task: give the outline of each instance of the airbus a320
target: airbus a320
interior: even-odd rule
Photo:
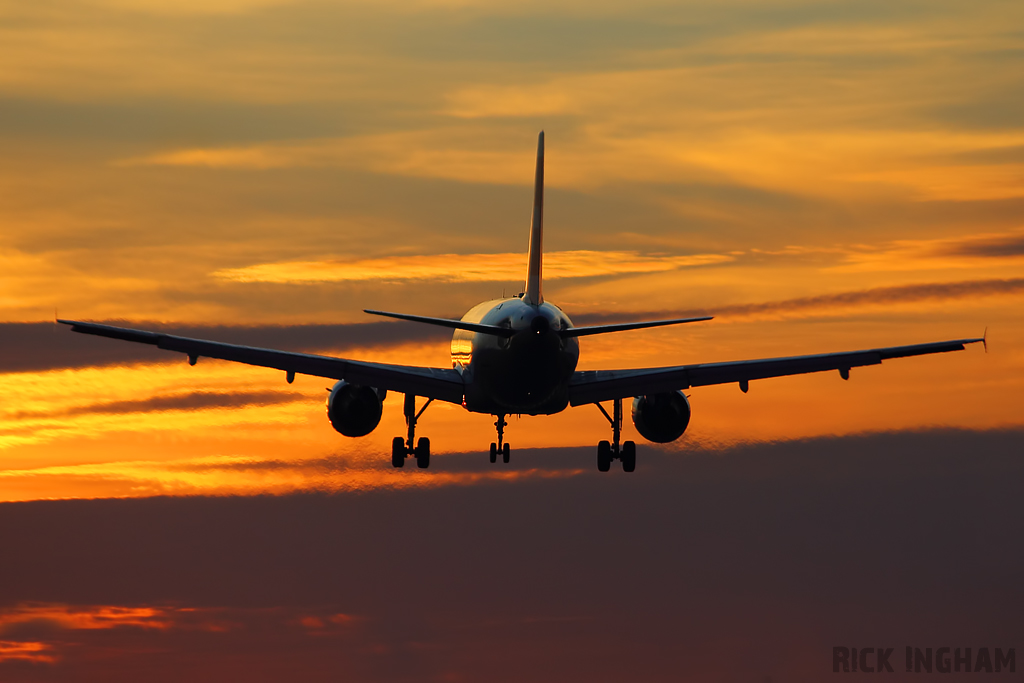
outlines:
[[[635,471],[637,450],[634,441],[620,442],[623,419],[623,398],[632,400],[631,417],[637,432],[651,443],[668,443],[681,438],[690,423],[691,407],[684,389],[736,382],[744,393],[752,380],[834,370],[848,380],[851,368],[878,364],[889,359],[963,350],[966,344],[985,342],[984,337],[826,354],[636,369],[579,371],[580,337],[645,328],[708,321],[710,316],[577,327],[559,307],[544,299],[542,288],[544,168],[544,132],[539,135],[527,274],[524,291],[516,296],[482,302],[458,320],[370,310],[366,313],[455,329],[451,345],[451,369],[394,365],[244,346],[87,322],[62,320],[72,331],[147,344],[186,355],[193,366],[200,356],[283,370],[290,384],[297,373],[337,380],[326,399],[327,416],[333,428],[346,437],[362,437],[374,431],[381,419],[386,392],[404,393],[404,413],[408,434],[392,439],[392,465],[400,469],[411,456],[419,468],[430,467],[430,442],[426,437],[416,438],[416,425],[429,404],[436,400],[457,404],[470,412],[494,415],[497,437],[490,445],[490,462],[510,462],[510,447],[503,437],[508,415],[551,415],[570,407],[595,404],[611,424],[611,440],[601,440],[597,448],[597,468],[605,473],[617,459],[625,472]],[[601,403],[612,403],[610,415]],[[417,397],[427,400],[417,409]]]

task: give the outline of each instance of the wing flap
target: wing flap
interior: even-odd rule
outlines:
[[[686,389],[696,386],[704,386],[834,370],[847,371],[851,368],[880,364],[883,360],[963,350],[966,344],[983,342],[983,338],[975,338],[848,352],[777,358],[630,370],[579,371],[574,374],[569,386],[570,404],[574,406],[621,398]]]
[[[79,321],[59,320],[58,322],[69,325],[72,331],[128,341],[154,345],[161,349],[183,353],[193,359],[204,357],[230,361],[337,380],[345,380],[353,383],[460,404],[464,393],[464,386],[461,375],[453,369],[404,366],[357,361],[325,356],[245,346]]]

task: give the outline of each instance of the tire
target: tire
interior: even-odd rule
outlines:
[[[490,454],[489,452],[490,461],[492,464],[496,462],[497,454],[497,449],[496,445],[493,441],[490,445]]]
[[[418,468],[424,469],[429,467],[430,459],[430,444],[429,439],[425,437],[421,437],[417,442],[417,446],[415,450],[417,465]]]
[[[406,454],[405,447],[405,443],[402,437],[394,437],[392,444],[392,465],[396,468],[400,468],[404,466]]]
[[[636,449],[635,442],[631,441],[627,441],[623,443],[621,457],[623,472],[632,472],[635,470],[636,462]]]
[[[609,472],[611,461],[611,449],[610,442],[606,441],[601,441],[598,445],[598,470],[602,472]]]
[[[503,463],[509,463],[510,459],[510,447],[508,443],[504,443],[502,451],[502,457]]]

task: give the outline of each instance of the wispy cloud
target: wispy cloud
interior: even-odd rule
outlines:
[[[249,425],[254,429],[301,424],[311,407],[285,385],[281,374],[258,372],[254,375],[250,368],[213,362],[193,368],[183,363],[123,367],[87,368],[6,374],[0,398],[0,448],[11,448],[34,443],[39,444],[67,438],[99,438],[116,434],[152,432],[168,429],[213,435],[229,424]],[[105,456],[96,456],[101,463],[106,461]]]
[[[581,467],[581,461],[554,464],[537,461],[533,466],[511,470],[490,468],[477,452],[463,457],[455,455],[450,466],[424,471],[395,470],[382,456],[368,461],[357,458],[320,458],[289,460],[270,460],[245,456],[218,456],[178,460],[172,463],[152,461],[126,461],[45,467],[17,470],[0,470],[0,480],[12,489],[26,479],[64,485],[73,481],[77,488],[99,488],[105,491],[104,497],[148,497],[156,495],[278,495],[299,492],[362,492],[380,489],[395,490],[473,485],[486,481],[509,481],[573,477],[590,471]]]
[[[0,633],[8,632],[15,626],[36,622],[43,622],[66,630],[103,630],[124,627],[155,629],[165,629],[170,627],[172,610],[165,608],[109,606],[86,606],[76,607],[59,604],[48,604],[26,603],[0,610]]]
[[[802,297],[784,301],[728,306],[719,309],[723,316],[747,316],[774,313],[796,313],[825,312],[860,306],[881,306],[912,303],[932,300],[936,301],[974,297],[1019,294],[1024,291],[1024,278],[1000,280],[986,280],[940,283],[931,283],[878,288],[811,297]]]
[[[897,240],[876,245],[851,245],[842,249],[842,255],[837,264],[831,266],[833,270],[851,272],[888,271],[918,271],[922,270],[953,271],[971,268],[982,270],[997,266],[1012,266],[1019,262],[1024,264],[1024,234],[1020,230],[1006,233],[994,233],[924,240]]]
[[[773,120],[763,121],[757,113],[704,115],[700,120],[656,120],[637,130],[627,125],[633,114],[630,110],[556,147],[549,152],[552,163],[547,181],[550,186],[591,190],[622,182],[685,184],[700,182],[730,183],[805,196],[863,198],[892,195],[917,200],[992,200],[1024,196],[1020,183],[1022,163],[969,161],[962,155],[1016,149],[1024,140],[1020,131],[982,132],[904,129],[862,130],[845,123],[831,127],[789,127]],[[469,183],[528,185],[532,158],[493,130],[486,140],[449,126],[422,131],[229,147],[179,149],[118,160],[120,166],[160,166],[255,170],[334,167],[405,176],[446,179]],[[614,109],[632,98],[622,96],[621,89],[660,93],[690,79],[691,73],[671,70],[650,75],[628,73],[622,89],[597,84],[615,76],[579,76],[587,82],[566,84],[555,81],[536,92],[538,86],[488,86],[458,94],[451,117],[568,116],[591,109]],[[675,112],[670,102],[650,102],[649,111]],[[566,88],[581,92],[567,95]]]
[[[304,0],[214,0],[210,1],[196,0],[98,0],[97,4],[107,9],[133,14],[150,14],[174,16],[193,15],[200,16],[239,15],[277,6],[292,5],[301,5]]]
[[[1012,235],[999,235],[981,236],[964,239],[948,240],[945,252],[954,256],[993,258],[1004,258],[1024,256],[1024,234],[1014,234]]]
[[[723,305],[707,308],[637,312],[610,315],[592,314],[578,316],[579,323],[592,324],[605,321],[633,320],[639,318],[662,318],[680,316],[713,314],[723,323],[731,319],[828,316],[864,307],[881,308],[928,301],[943,301],[967,298],[1024,294],[1024,278],[1014,278],[916,284],[876,288],[773,301]]]
[[[517,280],[525,277],[524,255],[515,253],[496,254],[445,254],[429,256],[404,256],[346,261],[342,260],[326,260],[273,263],[216,271],[214,277],[239,282],[259,282],[301,284],[356,281],[385,281],[426,280],[449,282],[480,282]],[[623,251],[581,251],[546,252],[544,262],[544,275],[546,279],[594,277],[670,271],[681,268],[720,264],[735,260],[735,256],[722,254],[706,254],[675,256],[653,256]]]
[[[358,628],[363,620],[357,615],[334,610],[296,607],[245,608],[231,607],[197,607],[162,604],[122,605],[96,604],[71,604],[48,602],[22,602],[0,608],[0,634],[8,639],[0,641],[0,662],[30,662],[40,664],[55,664],[63,660],[69,648],[80,648],[83,640],[98,632],[113,631],[160,632],[165,637],[172,632],[197,634],[210,633],[225,634],[231,631],[261,626],[292,632],[299,636],[307,635],[318,636],[351,634],[353,628]],[[45,635],[39,639],[41,629]]]
[[[18,420],[45,417],[70,417],[78,415],[99,414],[119,415],[129,413],[141,413],[165,411],[198,410],[220,408],[238,408],[279,404],[303,399],[304,395],[294,392],[262,391],[223,392],[219,391],[196,391],[175,395],[164,395],[135,400],[105,402],[68,407],[56,414],[44,412],[16,412],[7,416],[8,419]]]
[[[347,350],[387,347],[411,343],[425,343],[448,340],[450,336],[447,331],[429,326],[396,325],[384,322],[348,324],[248,325],[171,325],[149,320],[108,320],[109,324],[138,329],[156,330],[178,335],[257,347],[295,351],[343,353]],[[93,366],[120,366],[181,360],[176,356],[147,345],[122,343],[92,336],[73,333],[65,326],[52,323],[0,323],[0,372],[5,373],[42,371]]]
[[[242,146],[173,149],[114,161],[120,167],[155,166],[258,170],[309,168],[338,168],[401,176],[449,180],[477,184],[530,185],[532,181],[534,139],[521,130],[496,132],[448,124],[417,130],[343,137],[281,141]],[[563,141],[558,148],[549,146],[549,158],[556,154],[557,162],[549,163],[546,183],[553,187],[592,188],[620,180],[658,180],[662,182],[713,177],[707,171],[674,156],[666,149],[666,139],[641,141],[634,137],[624,140],[588,138],[574,144]]]
[[[14,641],[0,640],[0,663],[16,661],[51,664],[56,662],[58,658],[52,645],[37,641]]]

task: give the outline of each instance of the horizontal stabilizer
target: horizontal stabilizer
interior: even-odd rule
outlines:
[[[626,323],[581,327],[574,327],[562,330],[558,333],[564,338],[584,336],[614,332],[656,327],[712,320],[713,316],[699,317]]]
[[[515,333],[515,329],[452,319],[430,317],[365,309],[365,313],[404,320],[470,331],[504,337],[512,337]]]

